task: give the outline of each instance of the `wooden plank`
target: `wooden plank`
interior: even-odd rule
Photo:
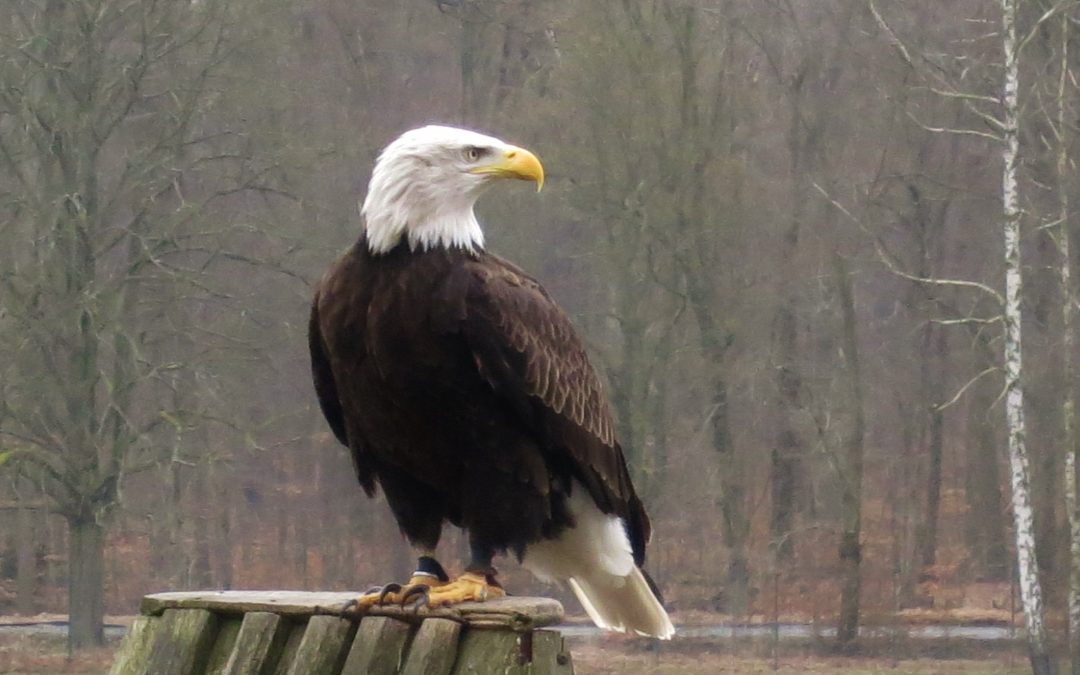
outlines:
[[[276,614],[265,612],[251,612],[244,616],[235,645],[223,670],[224,675],[259,675],[270,672],[276,662],[288,636],[289,627],[286,621]]]
[[[158,629],[162,623],[161,617],[138,616],[133,622],[123,640],[108,675],[142,675],[148,672],[148,664]]]
[[[410,624],[388,617],[373,616],[365,618],[361,621],[342,671],[342,675],[397,675],[404,662],[408,643],[412,628]]]
[[[341,613],[355,593],[263,592],[229,591],[157,594],[144,597],[143,616],[137,617],[121,646],[109,675],[205,673],[209,675],[297,675],[311,673],[440,675],[493,672],[526,675],[573,675],[571,657],[558,631],[532,630],[562,620],[562,606],[547,598],[503,598],[481,603],[465,603],[449,608],[413,610],[392,606],[376,608],[364,615],[357,631],[357,612]]]
[[[306,622],[301,623],[297,622],[286,622],[286,637],[279,657],[272,670],[272,675],[287,675],[293,662],[306,628]]]
[[[307,626],[287,675],[329,675],[339,672],[346,656],[346,650],[355,629],[355,624],[347,619],[331,616],[322,615],[312,617]]]
[[[529,633],[517,633],[510,631],[470,630],[463,636],[454,670],[454,675],[477,675],[487,673],[499,673],[503,675],[573,675],[573,668],[569,653],[565,648],[561,634],[556,631],[540,630]]]
[[[314,615],[342,615],[348,603],[359,595],[351,592],[243,591],[204,591],[200,592],[162,593],[145,596],[141,608],[142,614],[157,615],[170,608],[205,609],[221,614],[242,614],[248,612],[271,612],[285,616],[302,617]],[[446,618],[478,626],[493,627],[508,627],[513,630],[524,631],[560,623],[563,617],[563,607],[551,598],[515,597],[496,598],[485,602],[471,602],[443,608],[425,608],[417,612],[394,605],[372,608],[364,616],[386,616],[413,623],[419,623],[428,618]],[[350,612],[348,616],[361,616]]]
[[[461,630],[461,624],[457,621],[441,618],[430,618],[423,621],[411,645],[403,667],[401,671],[402,675],[449,675],[454,665],[458,650],[458,640]]]
[[[156,675],[187,675],[200,672],[205,668],[207,658],[217,632],[218,622],[217,616],[208,610],[198,609],[167,609],[162,616],[162,625],[155,640],[146,672]]]
[[[562,634],[555,630],[538,630],[533,633],[533,661],[531,675],[574,675],[571,653],[566,647]]]
[[[242,626],[242,619],[237,616],[221,621],[217,636],[210,650],[204,675],[220,675],[225,672],[227,662],[233,650]]]
[[[240,614],[259,611],[270,612],[286,616],[308,616],[316,614],[340,614],[348,602],[357,598],[359,594],[348,592],[257,591],[197,591],[193,592],[172,592],[147,595],[142,600],[141,613],[155,615],[169,608],[199,608],[225,614]]]
[[[499,673],[503,675],[525,675],[530,672],[532,634],[501,630],[468,630],[462,639],[457,660],[453,671],[454,675],[475,675],[487,673]]]

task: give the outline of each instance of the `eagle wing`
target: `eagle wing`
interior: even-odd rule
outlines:
[[[321,288],[316,293],[312,304],[308,329],[308,336],[313,382],[319,404],[325,418],[338,441],[350,449],[359,482],[369,496],[373,495],[375,487],[373,471],[364,453],[360,438],[351,438],[347,430],[344,412],[340,399],[320,321],[319,306],[322,293]]]
[[[349,442],[344,422],[344,416],[330,362],[322,337],[318,311],[319,297],[317,293],[312,304],[308,329],[309,349],[314,387],[321,410],[335,436],[341,444],[348,446]]]
[[[570,465],[575,478],[585,485],[599,508],[606,513],[614,513],[624,519],[637,563],[642,565],[645,545],[651,533],[648,518],[630,480],[622,450],[616,440],[612,415],[601,384],[569,319],[538,282],[505,261],[490,255],[468,266],[468,286],[461,325],[479,373],[498,394],[519,412],[526,424],[531,426],[549,452],[555,452],[554,463]]]

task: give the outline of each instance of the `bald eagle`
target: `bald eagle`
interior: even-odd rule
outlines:
[[[390,584],[359,597],[359,605],[415,601],[437,606],[504,595],[491,562],[497,553],[510,552],[541,579],[568,583],[597,626],[668,639],[675,631],[643,566],[651,524],[631,481],[601,384],[569,319],[538,282],[515,266],[484,250],[484,236],[473,210],[477,197],[499,177],[544,182],[543,167],[533,153],[480,133],[438,125],[406,131],[378,157],[361,211],[364,229],[358,241],[332,265],[318,286],[310,314],[309,343],[315,388],[322,410],[337,439],[350,450],[358,480],[369,496],[380,486],[402,532],[418,553],[418,568],[406,585]],[[464,573],[452,582],[434,555],[444,523],[466,529],[472,554]]]

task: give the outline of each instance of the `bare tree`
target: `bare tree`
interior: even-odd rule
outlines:
[[[787,115],[784,139],[789,175],[788,210],[778,244],[776,265],[782,269],[798,269],[800,252],[807,248],[801,241],[806,224],[815,220],[813,210],[820,203],[812,197],[812,185],[826,171],[829,124],[834,118],[827,98],[815,95],[835,82],[851,49],[850,36],[856,5],[823,3],[811,8],[800,8],[789,2],[771,2],[738,21],[738,27],[759,49],[783,97]],[[770,459],[770,528],[777,560],[790,562],[794,552],[794,530],[799,496],[806,490],[799,481],[805,474],[805,440],[799,436],[800,419],[806,416],[801,399],[804,388],[799,340],[802,279],[794,275],[780,275],[773,324],[773,354],[776,397],[776,424]],[[823,30],[834,32],[828,41],[820,39]],[[764,17],[765,23],[754,25],[752,18]]]
[[[1056,115],[1050,116],[1056,149],[1055,165],[1057,184],[1057,243],[1059,255],[1058,270],[1061,297],[1062,370],[1065,380],[1062,419],[1063,434],[1064,498],[1069,534],[1069,579],[1067,601],[1068,639],[1071,673],[1080,675],[1080,504],[1078,500],[1078,475],[1077,454],[1079,450],[1076,423],[1076,365],[1074,357],[1076,326],[1074,312],[1075,297],[1072,270],[1069,185],[1071,175],[1069,150],[1070,132],[1070,80],[1074,75],[1070,65],[1070,39],[1074,36],[1070,13],[1063,11],[1058,22],[1058,78],[1053,96]]]
[[[69,531],[70,644],[75,648],[102,643],[104,545],[111,514],[120,502],[124,476],[159,463],[155,440],[160,430],[182,430],[193,409],[178,410],[169,403],[171,375],[186,368],[174,337],[190,328],[179,309],[217,296],[205,274],[222,260],[246,258],[227,251],[227,227],[209,227],[200,219],[208,208],[245,189],[267,189],[267,167],[255,166],[241,133],[212,121],[210,103],[220,92],[215,76],[232,49],[237,8],[215,1],[188,3],[64,2],[9,2],[0,11],[0,179],[10,189],[0,204],[4,234],[13,245],[8,254],[15,263],[0,270],[0,348],[7,355],[0,378],[0,464],[42,484],[54,510],[66,519]]]
[[[843,440],[843,447],[837,473],[840,486],[842,510],[839,555],[843,569],[839,619],[837,629],[837,640],[842,644],[851,643],[858,635],[860,608],[862,541],[862,496],[865,426],[862,375],[859,353],[856,315],[851,276],[844,258],[836,251],[833,258],[834,274],[842,321],[842,350],[847,382],[848,399],[851,410],[851,422]]]
[[[1002,184],[1005,273],[1004,323],[1005,333],[1004,350],[1005,400],[1018,563],[1021,592],[1027,619],[1028,637],[1033,670],[1039,675],[1053,673],[1043,622],[1042,592],[1039,580],[1034,537],[1034,516],[1030,500],[1030,484],[1024,413],[1024,393],[1021,380],[1022,372],[1021,294],[1023,281],[1020,254],[1021,220],[1018,179],[1020,155],[1019,143],[1020,105],[1019,95],[1020,55],[1021,46],[1016,24],[1018,0],[1002,0],[1002,18],[1004,61],[1001,131],[1004,140]]]
[[[1003,329],[1003,363],[1006,424],[1011,472],[1012,500],[1021,595],[1026,616],[1031,663],[1035,673],[1051,673],[1053,668],[1046,642],[1041,586],[1038,574],[1024,404],[1022,318],[1023,270],[1020,257],[1022,210],[1020,206],[1020,87],[1021,55],[1024,47],[1042,24],[1064,9],[1068,2],[1056,3],[1022,35],[1017,26],[1018,0],[1000,0],[1002,62],[999,98],[965,90],[936,60],[921,54],[915,55],[896,35],[871,0],[867,4],[883,32],[893,43],[901,57],[915,69],[914,58],[920,58],[926,63],[930,90],[939,95],[959,101],[989,129],[924,127],[930,132],[965,134],[991,139],[1000,144],[1002,164],[1001,185],[1005,288],[1004,294],[998,294],[982,284],[966,284],[988,291],[999,300]],[[965,284],[922,279],[928,283]]]

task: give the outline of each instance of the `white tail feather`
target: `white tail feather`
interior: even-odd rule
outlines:
[[[619,578],[601,573],[590,576],[573,577],[568,582],[586,611],[597,626],[617,631],[632,632],[641,635],[670,639],[674,634],[675,630],[666,612],[650,588],[640,569],[635,568],[629,576]]]
[[[584,486],[575,484],[567,505],[576,520],[575,527],[565,530],[558,538],[534,543],[529,546],[522,561],[525,567],[544,580],[568,582],[591,619],[601,628],[669,639],[674,633],[674,628],[666,612],[652,591],[642,572],[634,563],[632,551],[622,520],[615,516],[604,514],[596,507]]]

